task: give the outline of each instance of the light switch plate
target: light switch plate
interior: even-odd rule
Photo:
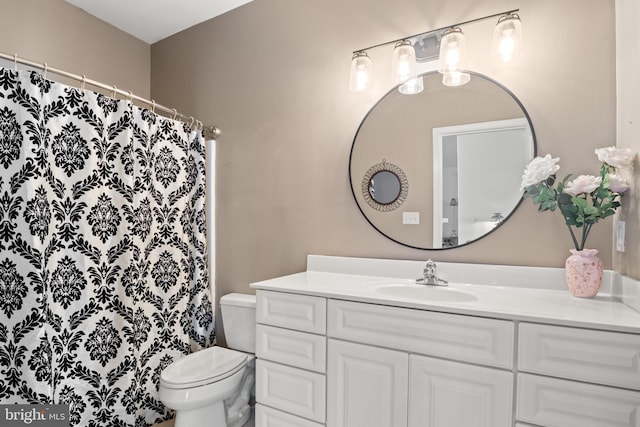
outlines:
[[[617,221],[616,224],[616,251],[621,252],[625,252],[625,221]]]
[[[403,212],[403,224],[419,224],[420,222],[419,216],[419,212]]]

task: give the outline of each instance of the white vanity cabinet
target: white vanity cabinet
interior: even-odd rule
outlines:
[[[625,333],[526,323],[520,323],[519,328],[517,420],[547,427],[640,427],[640,335]]]
[[[256,427],[634,427],[640,427],[640,334],[613,330],[568,326],[561,320],[536,323],[515,317],[494,318],[390,305],[348,299],[348,295],[316,296],[257,288]]]

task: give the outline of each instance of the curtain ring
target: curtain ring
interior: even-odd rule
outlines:
[[[111,98],[114,98],[115,99],[117,95],[117,87],[114,85],[112,88],[111,94]]]
[[[196,130],[202,130],[203,128],[203,123],[201,121],[197,120],[196,121]]]
[[[14,71],[18,71],[17,67],[18,57],[17,53],[14,53]]]
[[[48,70],[48,66],[46,62],[42,65],[44,65],[43,74],[43,78],[46,79],[47,72]]]
[[[80,87],[83,91],[85,90],[86,80],[86,75],[82,75],[81,83],[81,87]]]
[[[129,102],[133,103],[133,95],[132,91],[128,91],[128,98]]]
[[[174,108],[171,110],[173,114],[172,115],[172,119],[175,120],[177,116],[177,114],[178,114],[176,109]]]
[[[152,109],[151,111],[155,114],[156,103],[155,100],[152,100]]]
[[[188,125],[191,130],[193,130],[193,125],[195,120],[194,117],[191,116],[190,119],[189,125]]]

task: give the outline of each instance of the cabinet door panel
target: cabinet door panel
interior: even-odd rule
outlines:
[[[258,359],[256,363],[256,402],[322,423],[325,419],[325,400],[326,390],[325,377],[319,374]]]
[[[317,372],[324,373],[326,369],[326,337],[287,329],[279,328],[258,324],[256,328],[256,357],[292,366],[310,370]]]
[[[513,385],[513,374],[509,372],[421,356],[411,355],[410,359],[409,402],[409,427],[508,427],[512,425]]]
[[[556,326],[521,323],[520,327],[519,354],[519,370],[548,375],[640,390],[640,335],[605,331],[599,331]]]
[[[357,426],[376,427],[407,427],[407,410],[408,354],[400,352],[330,339],[328,343],[328,366],[327,385],[328,389],[327,404],[327,427],[353,427]]]
[[[640,392],[558,379],[527,374],[518,374],[518,391],[517,414],[518,420],[548,427],[640,427]]]
[[[500,320],[385,306],[344,301],[330,300],[328,306],[328,337],[370,344],[432,356],[510,369],[513,364],[514,328],[513,322]]]
[[[260,404],[255,404],[255,427],[323,427],[324,425],[277,410]]]
[[[260,290],[256,292],[256,319],[257,323],[275,326],[323,335],[326,333],[326,299],[320,297]]]

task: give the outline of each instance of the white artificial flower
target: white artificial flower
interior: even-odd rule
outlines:
[[[602,181],[602,178],[591,175],[581,175],[566,184],[564,191],[565,192],[571,195],[576,196],[580,194],[586,194],[590,193],[599,187]]]
[[[626,191],[630,186],[627,180],[623,177],[617,174],[609,174],[609,189],[614,192],[618,193],[622,193]]]
[[[619,169],[627,169],[632,168],[633,159],[633,155],[631,150],[627,148],[620,148],[612,146],[610,147],[601,148],[594,150],[600,161]]]
[[[560,167],[558,164],[559,158],[553,158],[548,154],[543,157],[536,157],[528,164],[523,174],[520,189],[522,192],[527,186],[535,185],[545,180],[556,173]]]

